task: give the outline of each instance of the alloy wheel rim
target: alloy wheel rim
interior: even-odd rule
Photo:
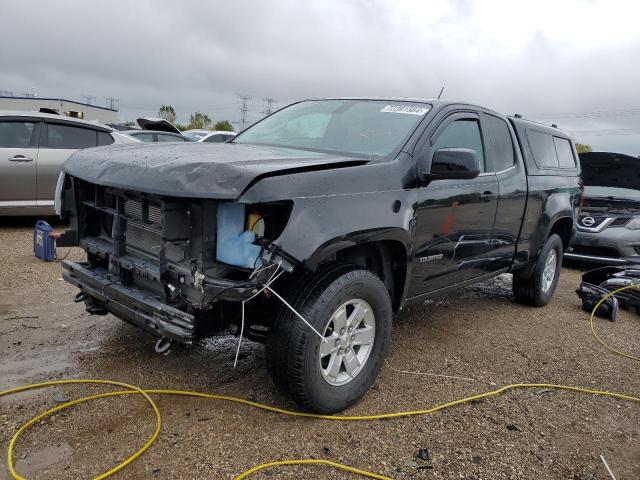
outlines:
[[[351,299],[337,308],[330,318],[323,332],[324,341],[320,343],[318,358],[320,371],[325,381],[333,386],[342,386],[352,381],[362,370],[369,359],[375,337],[376,324],[373,310],[367,302],[361,299]]]
[[[551,250],[547,259],[545,265],[542,276],[542,290],[545,292],[549,291],[553,283],[555,276],[557,264],[557,255],[555,250]]]

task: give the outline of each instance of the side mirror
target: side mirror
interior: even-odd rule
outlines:
[[[472,179],[477,177],[480,173],[480,162],[477,154],[474,150],[462,148],[443,148],[436,151],[433,157],[430,173],[427,176],[434,180],[439,179]]]

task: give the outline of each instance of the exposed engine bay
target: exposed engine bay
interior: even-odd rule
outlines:
[[[64,262],[65,278],[80,287],[80,280],[92,279],[93,291],[80,293],[77,299],[86,303],[88,311],[94,314],[116,313],[157,334],[188,343],[198,338],[210,335],[237,324],[238,305],[231,302],[248,299],[272,276],[276,267],[291,270],[294,266],[276,252],[271,242],[284,230],[291,207],[290,202],[249,205],[225,201],[185,199],[135,192],[97,185],[78,179],[70,180],[65,193],[76,206],[76,214],[63,242],[78,245],[87,251],[87,261],[83,263]],[[139,305],[138,310],[123,305],[136,297],[142,304],[157,305],[153,310]],[[256,298],[255,307],[263,310],[269,307]],[[118,295],[129,297],[121,306],[117,301]],[[244,335],[251,338],[251,328]]]

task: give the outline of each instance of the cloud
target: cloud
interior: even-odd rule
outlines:
[[[479,103],[506,113],[573,112],[640,107],[637,86],[640,82],[640,32],[635,24],[640,8],[635,2],[578,1],[475,1],[469,0],[421,2],[382,0],[341,2],[328,0],[254,2],[247,0],[228,2],[179,2],[164,0],[92,2],[24,0],[3,5],[3,28],[0,32],[0,89],[21,93],[33,87],[41,95],[79,98],[83,94],[95,95],[103,105],[105,97],[119,97],[122,116],[154,115],[161,103],[173,104],[183,122],[193,110],[202,110],[217,119],[239,120],[239,104],[235,93],[252,94],[251,119],[256,119],[264,108],[262,97],[278,98],[282,104],[301,98],[349,95],[434,97],[445,84],[445,96]],[[638,126],[639,117],[563,119],[562,126],[575,130],[596,129],[611,122],[618,128]],[[640,154],[639,136],[593,138],[592,144],[626,149]]]

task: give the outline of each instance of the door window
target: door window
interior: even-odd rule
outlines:
[[[559,166],[563,168],[576,168],[575,160],[572,147],[570,141],[567,139],[554,136],[554,142],[558,159]]]
[[[114,143],[114,139],[110,134],[106,132],[98,131],[97,134],[97,145],[100,146],[109,145]]]
[[[486,133],[489,139],[488,152],[489,161],[488,170],[495,172],[500,172],[509,168],[515,164],[514,146],[511,134],[506,121],[492,115],[485,114],[483,119]]]
[[[529,129],[527,129],[527,136],[535,162],[539,168],[575,168],[576,164],[571,143],[568,139],[555,136],[551,134]]]
[[[157,135],[158,138],[158,142],[184,142],[189,141],[177,135],[171,135],[159,133]]]
[[[215,134],[208,137],[203,142],[221,143],[225,141],[228,137],[227,135],[221,134]]]
[[[132,136],[135,136],[133,137],[141,141],[146,142],[154,142],[154,134],[152,133],[144,133],[140,134],[136,134]]]
[[[552,135],[528,129],[527,131],[527,135],[535,162],[539,167],[543,168],[558,167],[558,162]]]
[[[36,145],[35,139],[32,138],[35,130],[35,122],[15,121],[2,121],[0,124],[0,147],[5,148],[29,148]]]
[[[479,122],[473,119],[461,119],[453,122],[446,126],[432,145],[432,153],[443,148],[464,148],[473,150],[477,153],[480,163],[480,167],[481,171],[485,171],[484,151],[480,129]]]
[[[48,124],[47,133],[47,147],[53,149],[77,149],[93,147],[97,146],[97,139],[96,130],[67,125],[55,124]]]

